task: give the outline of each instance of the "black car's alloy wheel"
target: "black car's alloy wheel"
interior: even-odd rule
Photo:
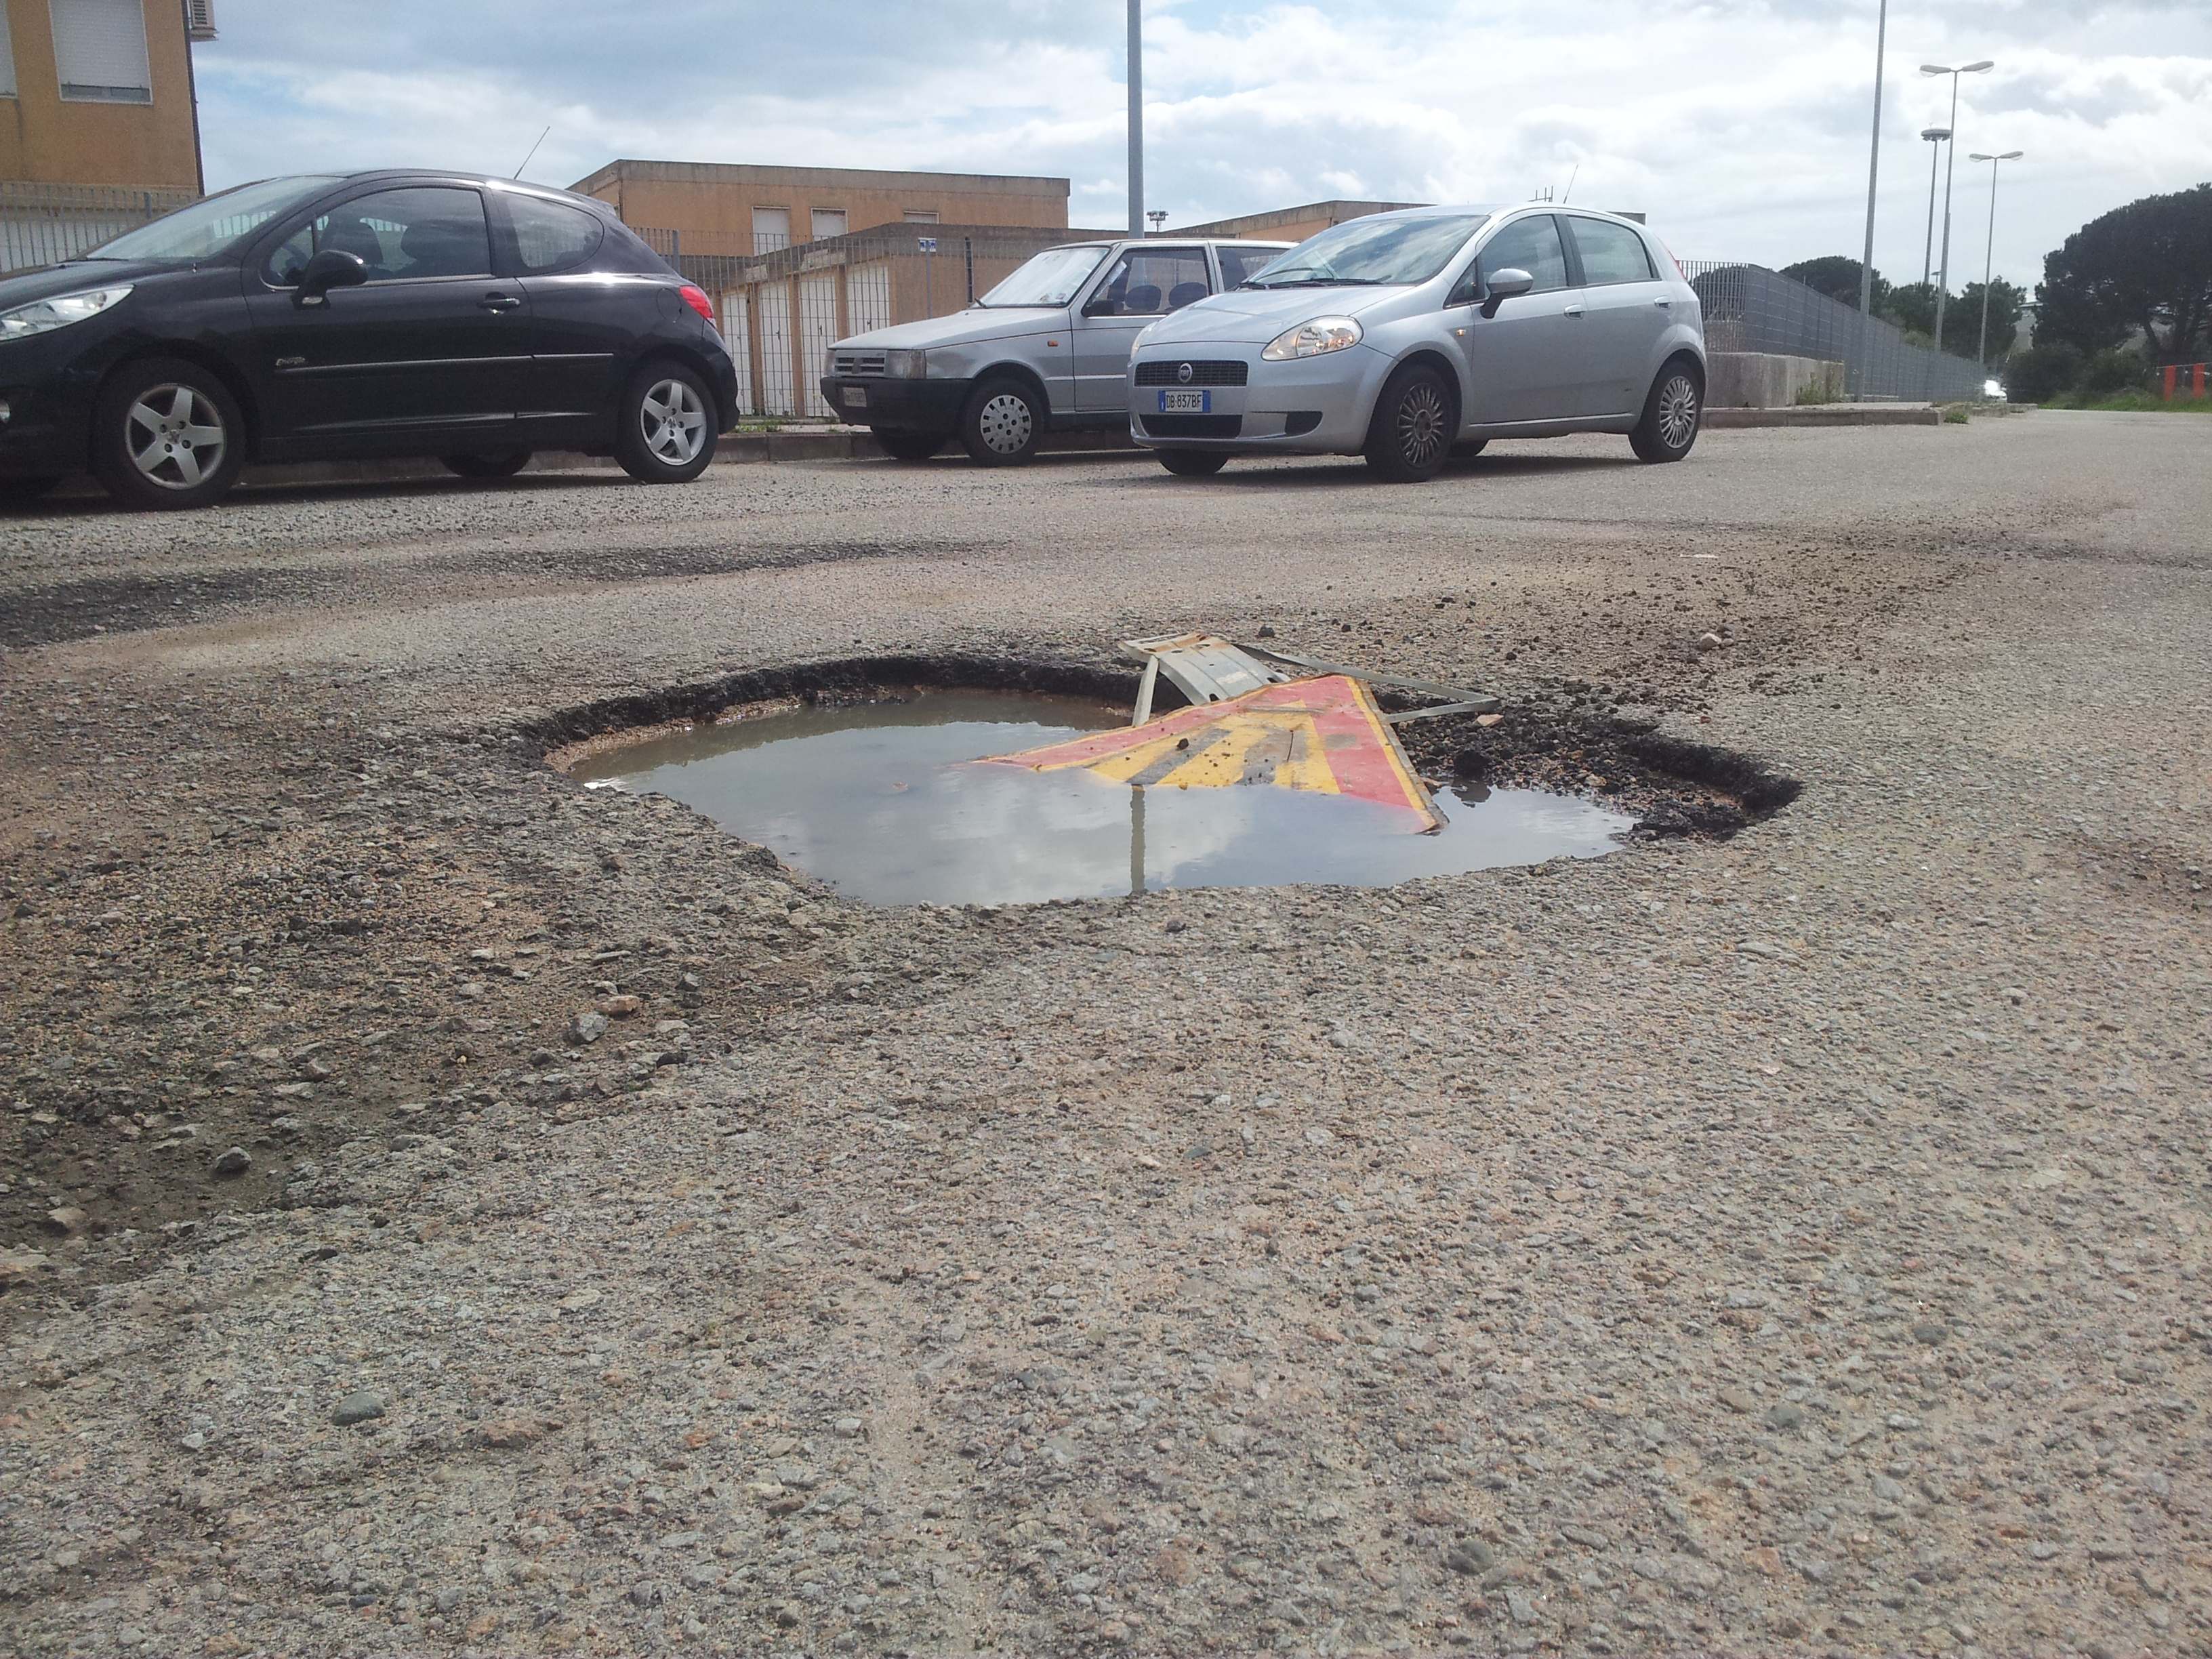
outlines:
[[[125,505],[163,511],[194,507],[216,501],[233,487],[244,459],[245,432],[236,404],[216,377],[194,362],[157,357],[127,364],[112,374],[96,399],[91,457],[94,471],[110,494]]]
[[[533,453],[526,448],[447,455],[441,458],[442,465],[457,476],[471,479],[494,479],[511,477],[520,472],[532,459]]]
[[[1680,461],[1690,453],[1700,428],[1702,391],[1692,369],[1679,359],[1662,368],[1648,397],[1643,416],[1631,434],[1631,445],[1638,458],[1651,464]]]
[[[616,457],[624,470],[639,481],[655,483],[687,482],[696,477],[714,458],[716,430],[714,398],[696,373],[679,363],[665,360],[647,364],[634,375],[622,399]]]
[[[1456,415],[1450,389],[1437,371],[1419,363],[1406,366],[1392,375],[1378,398],[1364,453],[1370,466],[1377,476],[1390,482],[1419,482],[1433,477],[1449,455],[1456,428]]]

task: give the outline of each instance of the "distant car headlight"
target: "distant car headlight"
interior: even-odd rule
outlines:
[[[94,317],[115,305],[133,291],[131,284],[49,297],[0,313],[0,341],[18,339],[46,332]]]
[[[887,376],[897,378],[923,378],[927,371],[927,352],[921,349],[892,349],[885,353],[885,373]]]
[[[1282,333],[1268,344],[1261,354],[1264,361],[1280,362],[1304,358],[1344,349],[1358,343],[1364,336],[1360,323],[1350,317],[1322,317],[1300,325]]]

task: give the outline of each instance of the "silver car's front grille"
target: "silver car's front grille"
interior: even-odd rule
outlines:
[[[1139,386],[1170,386],[1180,385],[1200,386],[1239,386],[1246,385],[1249,365],[1243,361],[1193,360],[1188,362],[1163,359],[1138,364],[1134,382]]]
[[[886,365],[884,350],[871,350],[836,351],[832,354],[831,362],[832,371],[835,374],[854,376],[880,376],[884,374]]]

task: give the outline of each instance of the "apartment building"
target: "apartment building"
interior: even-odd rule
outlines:
[[[193,41],[214,39],[211,0],[0,0],[0,270],[62,258],[199,196],[204,190],[191,55]]]
[[[1067,226],[1069,180],[1057,178],[622,160],[602,168],[570,187],[611,204],[627,224],[647,233],[665,252],[748,258],[889,224],[902,223],[1062,228]]]

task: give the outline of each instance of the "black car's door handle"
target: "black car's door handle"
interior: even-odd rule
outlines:
[[[479,302],[480,308],[495,313],[501,313],[519,307],[524,303],[520,297],[504,294],[492,293],[485,295]]]

